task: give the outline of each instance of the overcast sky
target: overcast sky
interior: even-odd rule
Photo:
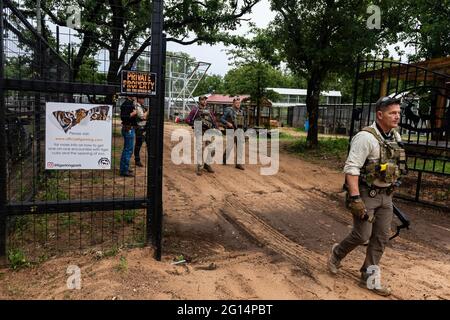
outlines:
[[[225,51],[226,47],[221,44],[210,46],[212,45],[195,45],[183,46],[169,41],[167,45],[167,50],[174,52],[184,52],[196,58],[197,61],[202,61],[211,63],[211,66],[207,74],[216,74],[225,75],[230,68],[228,64],[228,59]],[[270,9],[270,5],[268,0],[262,0],[261,2],[255,5],[251,13],[245,18],[248,18],[259,27],[266,27],[271,20],[276,16]],[[248,25],[245,21],[242,26],[236,34],[245,35],[249,30]]]

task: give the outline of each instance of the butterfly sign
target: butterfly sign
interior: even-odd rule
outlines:
[[[112,105],[102,105],[46,102],[46,163],[45,168],[50,170],[65,169],[111,169]]]

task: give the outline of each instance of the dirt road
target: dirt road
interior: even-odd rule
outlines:
[[[379,297],[357,286],[359,271],[364,255],[364,247],[358,248],[345,259],[340,274],[333,276],[326,271],[326,261],[332,244],[342,239],[351,229],[351,218],[343,206],[341,188],[343,177],[339,168],[332,170],[306,162],[293,155],[281,153],[279,173],[272,176],[261,176],[258,165],[247,165],[245,171],[239,171],[232,166],[215,165],[215,173],[196,176],[193,165],[174,165],[170,160],[171,147],[170,134],[176,125],[165,124],[164,181],[164,205],[165,209],[163,259],[160,263],[152,260],[149,248],[125,250],[110,258],[96,259],[95,253],[87,252],[54,258],[38,266],[17,271],[0,270],[0,298],[13,299],[22,298],[93,299],[379,299]],[[391,299],[450,299],[450,213],[398,201],[398,206],[410,215],[413,227],[390,243],[381,262],[382,280],[392,288],[394,293]],[[82,290],[66,290],[66,270],[69,263],[82,267]],[[172,265],[173,258],[181,255],[189,261],[184,264]]]

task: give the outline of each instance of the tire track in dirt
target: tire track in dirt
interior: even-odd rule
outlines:
[[[274,251],[293,263],[303,274],[318,282],[318,274],[322,275],[327,273],[325,266],[327,258],[307,249],[291,240],[271,226],[250,209],[245,208],[239,200],[239,198],[255,195],[264,195],[281,192],[295,198],[299,193],[306,198],[317,197],[315,193],[308,193],[314,188],[307,183],[299,185],[284,176],[290,174],[290,170],[286,173],[280,173],[273,177],[260,176],[258,167],[247,167],[244,172],[234,170],[234,166],[215,166],[216,174],[205,174],[197,178],[202,189],[219,195],[214,198],[214,206],[218,208],[216,212],[254,243]],[[353,281],[359,280],[352,273],[343,271],[341,274]],[[184,179],[189,180],[188,173],[183,171],[180,176]],[[236,183],[235,178],[237,172],[241,179],[240,183]],[[239,192],[239,186],[244,187],[245,192]],[[319,214],[322,210],[317,206],[315,211]],[[301,202],[302,206],[307,206],[306,202]],[[233,201],[230,201],[230,197],[234,197]],[[342,223],[348,224],[346,221]]]
[[[360,291],[362,296],[366,295],[373,298],[373,294],[367,292],[367,290],[360,288],[355,285],[359,280],[355,274],[345,269],[341,269],[338,276],[329,275],[326,265],[327,258],[310,250],[294,242],[268,224],[256,214],[241,204],[233,195],[228,195],[225,201],[225,207],[218,211],[230,222],[254,241],[274,252],[281,255],[287,260],[292,262],[299,272],[313,280],[316,284],[328,289],[328,285],[338,280],[340,289],[344,293],[348,291],[348,286],[353,286],[352,291]],[[389,298],[394,299],[402,299],[399,295],[394,294]]]
[[[205,173],[200,178],[194,174],[194,165],[186,165],[176,166],[169,164],[175,174],[170,174],[171,184],[183,184],[176,192],[182,192],[187,198],[192,199],[190,211],[198,211],[202,214],[215,213],[253,243],[279,254],[298,268],[299,272],[312,279],[314,283],[334,292],[343,298],[355,295],[372,299],[377,296],[355,285],[359,280],[357,269],[363,255],[362,250],[358,250],[351,256],[346,259],[346,265],[351,266],[340,269],[339,275],[335,277],[329,274],[326,267],[329,251],[324,252],[324,246],[331,245],[330,233],[338,226],[336,236],[341,238],[352,223],[351,217],[343,206],[343,198],[340,193],[342,174],[306,162],[290,155],[280,154],[280,171],[275,176],[260,176],[259,166],[247,166],[245,171],[236,170],[233,166],[216,165],[214,174]],[[426,241],[415,243],[414,239],[397,238],[397,243],[419,252],[408,259],[401,255],[409,252],[395,247],[388,250],[384,264],[386,274],[395,275],[405,262],[421,259],[421,255],[430,259]],[[417,283],[407,284],[393,298],[408,298],[408,292],[417,292],[426,288],[436,291],[438,297],[442,296],[440,286],[434,281],[428,280],[416,273]],[[416,266],[424,275],[436,272],[431,259],[422,264],[412,263],[411,267]],[[309,248],[315,238],[320,239],[322,248]],[[297,236],[292,237],[292,232],[305,232],[308,242]],[[219,255],[213,259],[220,261],[226,261]],[[404,282],[393,279],[398,287]],[[282,220],[276,224],[278,211]],[[433,250],[433,257],[439,253]],[[292,230],[290,219],[294,225]],[[295,210],[299,211],[298,217]]]

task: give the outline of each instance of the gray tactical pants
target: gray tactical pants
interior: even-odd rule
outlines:
[[[363,244],[369,240],[367,248],[365,260],[361,268],[361,272],[365,272],[370,265],[379,265],[383,252],[391,234],[391,224],[393,216],[392,194],[388,195],[385,193],[379,193],[373,198],[369,197],[367,187],[360,186],[360,191],[361,197],[365,204],[369,216],[374,215],[376,220],[372,223],[353,217],[353,228],[349,235],[335,248],[334,253],[339,260],[343,259],[344,257],[358,246]]]

